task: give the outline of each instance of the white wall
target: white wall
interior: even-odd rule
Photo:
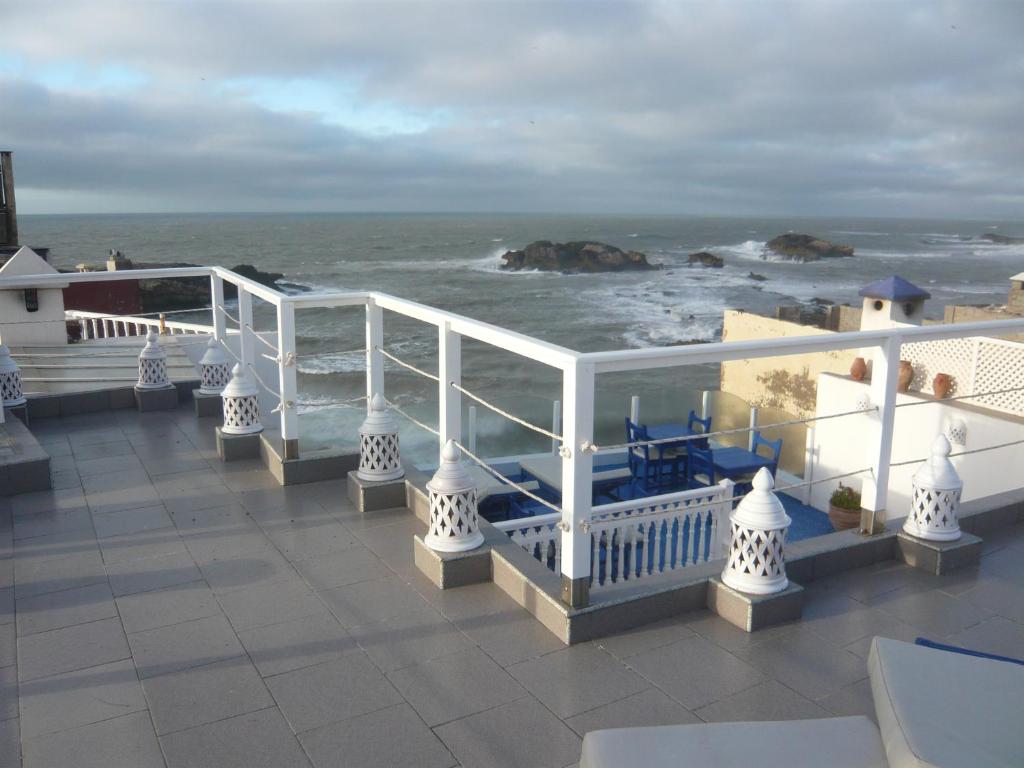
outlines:
[[[42,345],[65,345],[67,340],[62,289],[38,289],[39,311],[29,312],[25,309],[24,290],[0,290],[0,337],[5,344],[19,346]]]
[[[955,402],[935,401],[929,396],[897,394],[897,404],[924,401],[928,404],[896,408],[892,455],[892,462],[928,457],[935,436],[945,431],[952,420],[959,419],[966,423],[966,445],[952,445],[952,453],[1024,439],[1024,419]],[[817,422],[815,429],[815,456],[814,477],[819,478],[860,469],[869,465],[871,447],[863,436],[870,433],[863,427],[877,417],[876,413],[856,415]],[[964,482],[963,500],[970,500],[1021,487],[1024,476],[1024,444],[1006,448],[953,458],[953,463]],[[856,409],[858,398],[869,395],[869,384],[830,374],[821,374],[817,387],[817,416]],[[887,513],[889,519],[902,517],[909,513],[912,476],[919,464],[891,468]],[[819,509],[827,509],[829,497],[837,485],[839,481],[812,486],[811,504]],[[860,480],[856,477],[841,482],[859,488]]]

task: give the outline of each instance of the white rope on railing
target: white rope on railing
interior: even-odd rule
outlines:
[[[295,359],[309,359],[328,356],[340,356],[354,354],[364,355],[366,351],[364,347],[359,349],[343,350],[323,352],[296,354]]]
[[[283,399],[279,393],[264,382],[257,372],[253,364],[249,363],[247,366],[258,383],[268,392],[278,398],[279,403],[273,412],[278,411],[283,403]]]
[[[242,325],[239,319],[230,314],[222,305],[217,305],[216,309],[233,322],[240,327]]]
[[[899,408],[956,401],[979,398],[994,395],[1018,392],[1024,390],[1024,386],[1019,386],[1010,388],[995,390],[979,393],[946,397],[941,399],[920,400],[898,404],[894,407]]]
[[[358,397],[342,400],[329,400],[316,402],[312,401],[296,401],[296,405],[307,407],[321,407],[325,408],[334,407],[354,407],[354,403],[366,401],[367,396],[363,395]]]
[[[512,480],[496,470],[456,440],[456,445],[472,460],[487,472],[504,483],[514,488],[528,497],[557,513],[561,513],[562,509],[554,504],[533,493],[522,485]],[[525,521],[529,518],[523,518]]]
[[[254,337],[274,352],[279,353],[280,349],[265,339],[255,330],[251,324],[246,324],[245,327],[251,332]]]
[[[1017,440],[975,449],[967,450],[949,454],[949,458],[974,454],[1024,444],[1024,440]],[[889,467],[896,467],[914,464],[919,464],[929,460],[929,456],[917,459],[891,463]]]
[[[439,377],[414,366],[398,358],[380,347],[375,347],[375,350],[380,352],[383,356],[394,362],[404,368],[436,382],[440,381]]]
[[[392,401],[385,399],[385,402],[388,407],[414,424],[436,436],[441,436],[439,431],[420,421],[403,410]]]
[[[488,402],[451,380],[448,385],[465,395],[486,408],[518,424],[559,442],[564,444],[564,440],[562,436],[526,421]]]
[[[820,416],[801,418],[751,426],[750,425],[705,433],[696,433],[692,435],[664,438],[607,445],[599,445],[592,443],[584,443],[583,449],[594,453],[625,449],[647,445],[658,445],[670,443],[680,443],[710,438],[715,436],[742,433],[820,421],[853,415],[873,412],[878,410],[877,406]]]

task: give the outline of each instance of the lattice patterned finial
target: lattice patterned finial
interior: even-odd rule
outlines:
[[[151,330],[147,335],[147,341],[139,355],[139,378],[135,388],[142,389],[164,389],[171,386],[167,375],[166,360],[166,352],[159,344],[157,334]]]
[[[211,338],[208,343],[207,348],[199,362],[201,374],[201,382],[199,391],[204,394],[220,394],[230,380],[230,359],[220,343],[215,338]]]
[[[259,433],[264,429],[259,418],[258,388],[250,379],[239,363],[232,368],[232,379],[222,391],[223,418],[222,433],[238,435]]]
[[[400,456],[398,426],[387,409],[384,397],[379,393],[375,393],[371,399],[367,417],[359,429],[360,439],[360,460],[357,476],[364,481],[387,481],[399,479],[405,475]]]
[[[444,552],[459,552],[475,549],[483,543],[484,538],[479,529],[477,509],[477,493],[474,481],[461,462],[461,453],[454,441],[448,441],[441,452],[439,468],[427,486],[429,493],[430,521],[429,530],[423,541],[432,549]]]
[[[963,487],[963,483],[950,459],[951,446],[946,436],[939,434],[932,443],[932,455],[915,473],[912,480],[912,506],[903,528],[906,533],[925,540],[942,541],[957,540],[961,535],[958,520],[959,505]]]
[[[731,541],[726,565],[722,574],[723,583],[734,589],[751,594],[769,594],[785,590],[789,584],[785,569],[784,543],[791,520],[773,490],[775,481],[766,468],[761,468],[752,480],[753,490],[744,497],[731,515]]]
[[[25,404],[27,400],[23,393],[20,369],[18,365],[11,355],[9,349],[6,344],[0,343],[0,399],[3,407],[13,407]]]

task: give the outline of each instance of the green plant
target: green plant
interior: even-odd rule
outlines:
[[[835,507],[848,510],[859,510],[861,506],[861,494],[853,488],[840,483],[838,488],[832,494],[830,498],[830,504]]]

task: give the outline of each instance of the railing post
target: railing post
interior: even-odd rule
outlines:
[[[223,313],[224,299],[223,280],[217,273],[211,273],[211,293],[212,323],[214,330],[214,338],[222,342],[226,342],[226,319]]]
[[[369,413],[374,395],[384,396],[384,359],[380,350],[383,346],[383,309],[370,298],[366,305],[365,333],[366,345],[366,384],[367,412]]]
[[[461,444],[462,439],[461,428],[461,393],[449,384],[453,383],[461,385],[461,336],[451,330],[449,322],[445,321],[439,327],[439,430],[440,450],[444,448],[450,440]]]
[[[874,351],[870,396],[871,404],[877,407],[877,414],[869,415],[873,428],[873,438],[870,430],[867,442],[872,476],[864,479],[862,486],[861,502],[863,511],[860,529],[863,534],[879,533],[884,526],[888,489],[899,367],[902,337],[895,333]]]
[[[296,402],[298,398],[297,391],[297,372],[295,330],[295,309],[292,301],[284,300],[277,305],[277,323],[278,369],[279,389],[281,397],[280,421],[283,452],[284,459],[297,459],[299,455],[299,440]]]
[[[702,394],[701,417],[702,420],[706,420],[710,413],[710,391],[704,390]]]
[[[475,406],[471,405],[468,409],[467,438],[469,450],[476,455],[477,452],[477,410]]]
[[[806,430],[804,466],[803,480],[805,484],[803,491],[803,503],[809,506],[810,504],[814,474],[815,452],[815,427],[811,423]]]
[[[754,451],[754,432],[757,428],[758,422],[758,406],[751,406],[750,409],[748,438],[748,451]]]
[[[255,341],[252,337],[253,331],[253,320],[252,297],[241,284],[237,287],[238,301],[238,312],[240,343],[240,357],[243,370],[248,371],[249,367],[254,367],[255,355]]]
[[[560,400],[553,401],[552,416],[552,422],[551,431],[556,434],[561,434],[561,425],[562,421],[561,404]],[[557,455],[560,445],[558,440],[552,438],[551,445],[552,454]]]
[[[630,420],[635,424],[639,424],[640,412],[640,400],[639,396],[633,395],[630,400]]]
[[[591,573],[591,543],[589,525],[591,514],[593,453],[580,447],[593,441],[595,373],[593,364],[577,361],[563,371],[563,449],[562,485],[561,558],[562,601],[573,607],[583,607],[588,604]]]

